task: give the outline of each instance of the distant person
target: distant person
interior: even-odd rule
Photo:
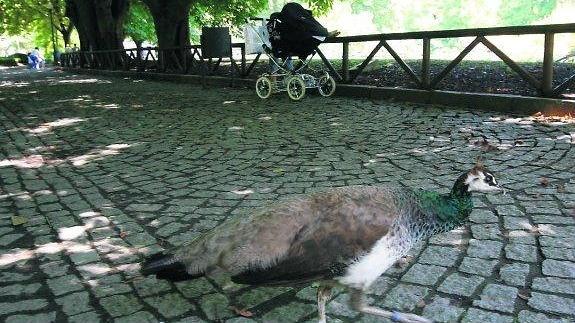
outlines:
[[[36,69],[37,68],[43,68],[45,65],[45,60],[40,51],[38,47],[34,47],[36,48],[32,51],[32,55],[36,57],[37,65]]]
[[[73,44],[73,46],[72,51],[75,52],[79,51],[79,49],[76,44]]]
[[[72,48],[68,45],[66,45],[65,48],[64,52],[67,53],[68,53],[72,52]]]
[[[37,57],[32,55],[32,53],[30,52],[27,53],[28,68],[31,69],[36,69],[37,67]]]
[[[31,68],[34,69],[42,68],[44,59],[43,59],[42,55],[41,55],[38,47],[35,47],[29,55],[29,63],[31,63]]]

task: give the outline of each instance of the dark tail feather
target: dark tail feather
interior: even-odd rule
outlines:
[[[144,276],[151,275],[156,275],[156,278],[172,281],[180,281],[198,278],[203,276],[203,273],[192,275],[187,272],[184,264],[178,261],[171,255],[165,255],[161,252],[153,255],[147,258],[142,265],[141,271]]]

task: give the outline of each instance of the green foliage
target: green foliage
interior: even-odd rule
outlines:
[[[153,43],[157,43],[157,38],[154,26],[153,18],[148,8],[139,0],[132,0],[128,14],[124,26],[124,33],[136,43],[148,42]]]
[[[394,18],[395,13],[391,6],[391,0],[363,0],[359,1],[352,1],[351,5],[353,13],[369,12],[373,13],[372,21],[376,26],[380,30],[385,30],[389,28],[393,24]]]
[[[499,17],[505,25],[520,25],[529,24],[534,21],[544,18],[550,15],[557,6],[557,0],[532,0],[528,1],[522,0],[508,0],[501,2],[499,13]]]
[[[59,33],[58,32],[62,25],[69,23],[68,18],[65,17],[65,0],[0,0],[0,9],[2,24],[0,27],[0,34],[15,35],[30,34],[36,46],[43,48],[51,48],[52,36],[51,21],[53,21],[55,38],[59,44],[63,44]]]
[[[235,26],[239,26],[245,23],[245,19],[251,17],[256,16],[259,11],[267,5],[267,0],[222,0],[218,1],[208,0],[199,0],[192,3],[191,16],[195,26],[218,26],[222,25]]]
[[[24,63],[20,58],[12,56],[8,57],[0,57],[0,66],[16,66],[22,63]]]

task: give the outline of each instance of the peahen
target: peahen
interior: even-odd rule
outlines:
[[[142,274],[173,281],[189,279],[221,273],[229,275],[234,282],[244,284],[278,286],[320,283],[317,299],[320,323],[326,321],[325,306],[334,285],[343,285],[350,292],[350,306],[360,312],[384,317],[401,322],[429,322],[429,320],[414,314],[394,312],[368,306],[364,301],[364,293],[377,278],[408,252],[415,243],[436,233],[448,231],[465,222],[473,208],[471,192],[498,192],[503,191],[491,173],[481,165],[477,165],[457,179],[450,193],[443,195],[430,191],[381,186],[374,187],[360,186],[338,188],[278,204],[245,217],[237,217],[204,234],[187,244],[173,251],[152,256],[142,264]]]

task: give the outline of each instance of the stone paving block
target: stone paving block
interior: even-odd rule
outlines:
[[[518,286],[523,287],[526,283],[526,279],[529,273],[530,269],[529,264],[521,263],[514,263],[508,264],[503,266],[500,270],[500,276],[502,280],[506,283],[514,286]]]
[[[426,248],[419,257],[418,262],[426,264],[438,265],[443,266],[453,266],[456,262],[460,256],[461,252],[455,248],[439,246],[433,246],[431,245]]]
[[[473,301],[473,305],[486,309],[499,311],[509,313],[513,313],[514,309],[515,301],[517,297],[518,289],[516,288],[503,285],[495,284],[488,284],[483,290],[480,296],[480,300]]]
[[[357,312],[350,308],[349,303],[349,294],[343,293],[336,297],[326,304],[326,313],[330,316],[336,315],[341,317],[352,318],[358,316]],[[372,304],[372,300],[368,297],[365,303]]]
[[[16,272],[9,272],[3,271],[1,272],[0,273],[0,281],[5,283],[10,282],[20,282],[30,280],[34,275],[33,273],[29,274],[24,274]]]
[[[509,240],[511,244],[526,244],[535,245],[536,243],[536,234],[531,232],[520,230],[512,230],[514,231],[509,231],[507,234]]]
[[[476,209],[478,208],[474,209],[469,217],[469,220],[474,223],[498,223],[498,219],[497,215],[492,212],[491,210],[483,209]]]
[[[229,302],[225,295],[219,294],[209,294],[203,296],[199,301],[200,307],[206,316],[211,320],[222,320],[234,316],[229,307]]]
[[[39,266],[43,273],[50,277],[56,277],[60,276],[65,275],[67,274],[69,270],[69,266],[62,260],[58,260],[56,261],[52,261],[43,264]]]
[[[478,275],[487,277],[491,275],[498,263],[498,260],[491,260],[479,258],[469,257],[465,257],[462,262],[459,268],[459,271],[466,273]]]
[[[24,237],[25,235],[20,233],[16,233],[14,234],[8,234],[1,237],[0,238],[0,247],[6,247]]]
[[[93,310],[93,309],[90,305],[89,292],[79,292],[77,293],[70,294],[60,298],[56,298],[56,303],[60,305],[64,313],[69,316]]]
[[[524,212],[520,210],[517,206],[510,204],[503,204],[501,205],[497,205],[496,208],[497,212],[500,216],[504,216],[504,220],[507,216],[520,217],[524,216]]]
[[[575,279],[567,279],[551,277],[546,277],[544,278],[533,278],[532,288],[536,290],[554,293],[558,293],[569,294],[575,295]]]
[[[515,319],[511,316],[508,316],[475,308],[470,308],[467,312],[463,318],[461,322],[464,323],[513,323]]]
[[[133,285],[136,291],[139,295],[143,297],[158,294],[167,291],[171,289],[170,285],[167,281],[163,280],[156,279],[155,277],[150,276],[134,281]]]
[[[511,230],[531,230],[533,229],[533,225],[532,225],[527,217],[505,216],[503,218],[503,225],[504,229]]]
[[[467,255],[473,257],[483,258],[490,259],[495,259],[499,258],[503,244],[502,242],[489,240],[484,240],[470,239],[469,242],[469,246],[467,250]]]
[[[541,246],[546,247],[568,248],[573,248],[574,245],[575,247],[575,237],[556,237],[546,236],[542,236],[538,238],[541,245]]]
[[[84,288],[80,280],[74,275],[67,275],[65,276],[61,276],[56,278],[48,279],[47,282],[50,289],[55,296],[59,296],[70,292],[82,290]]]
[[[386,295],[391,286],[395,284],[397,280],[389,277],[383,276],[381,276],[374,282],[366,292],[369,295],[374,295],[381,296]]]
[[[194,306],[184,298],[178,294],[174,293],[146,298],[145,300],[149,305],[157,309],[158,312],[163,316],[167,318],[172,318],[180,316],[194,309]],[[220,310],[225,310],[222,308],[217,308]]]
[[[138,311],[143,307],[136,297],[131,295],[115,295],[99,299],[100,303],[104,309],[110,316],[115,317],[128,315],[134,313]]]
[[[470,297],[475,291],[483,282],[484,278],[477,276],[472,275],[468,276],[464,276],[458,273],[453,273],[445,279],[443,283],[439,286],[437,290],[445,293]]]
[[[456,229],[449,232],[437,234],[433,236],[429,239],[429,243],[432,244],[452,246],[458,246],[466,244],[463,237],[463,231]]]
[[[202,295],[215,291],[213,286],[207,279],[203,278],[199,278],[189,281],[184,281],[175,283],[176,288],[182,293],[185,297],[193,299],[197,298]]]
[[[402,281],[414,283],[424,285],[434,285],[442,275],[446,272],[447,268],[439,266],[418,264],[416,263],[403,275],[401,279]]]
[[[266,313],[261,319],[265,322],[296,322],[306,316],[312,313],[316,310],[314,306],[309,304],[299,303],[293,302],[284,306],[278,307]]]
[[[278,288],[266,287],[259,287],[243,293],[236,298],[236,302],[247,308],[251,308],[261,304],[270,300],[280,295],[289,291],[289,288],[282,287]]]
[[[575,278],[575,262],[563,261],[554,260],[550,259],[543,260],[542,269],[544,275],[560,277],[571,278]]]
[[[426,305],[422,313],[423,317],[427,318],[436,322],[458,322],[460,317],[465,311],[465,309],[451,304],[453,302],[449,299],[436,296],[428,305]]]
[[[75,252],[71,252],[69,255],[70,258],[75,265],[80,265],[89,263],[94,262],[101,261],[101,259],[98,254],[95,250],[81,250],[83,251]]]
[[[473,238],[478,239],[498,240],[502,240],[502,234],[497,223],[492,223],[488,224],[480,224],[470,225]]]
[[[76,268],[84,279],[91,279],[106,276],[112,273],[113,269],[105,263],[99,262],[101,263],[94,263],[86,264],[81,266],[77,266]]]
[[[546,315],[525,310],[519,311],[518,319],[519,323],[543,323],[541,322],[550,323],[569,323],[573,321],[566,318],[551,318]]]
[[[32,314],[25,314],[13,315],[6,318],[5,323],[39,323],[56,322],[56,312],[46,312],[48,313]]]
[[[403,284],[399,284],[388,292],[384,300],[383,305],[386,307],[401,311],[412,311],[421,300],[426,297],[430,289],[423,287]]]
[[[68,321],[71,323],[94,323],[101,322],[102,320],[99,314],[95,312],[86,312],[88,313],[83,313],[68,317]]]
[[[563,314],[574,316],[575,314],[575,300],[571,298],[567,298],[554,295],[547,294],[535,292],[532,292],[530,297],[528,301],[528,305],[532,308],[536,310],[562,315]]]
[[[0,303],[0,316],[13,313],[24,311],[33,311],[42,309],[48,306],[47,300],[43,299],[28,299],[15,302],[4,302]]]
[[[133,292],[132,288],[129,284],[123,283],[121,281],[117,275],[113,275],[111,276],[107,276],[100,278],[94,279],[88,282],[94,294],[98,297],[102,297],[124,293]]]
[[[118,318],[114,320],[114,323],[155,323],[160,321],[153,314],[148,312],[141,311],[130,315]]]
[[[6,286],[0,288],[0,295],[7,296],[28,296],[33,295],[43,286],[39,283],[34,283],[30,284],[13,284]]]
[[[537,262],[537,247],[532,245],[510,243],[505,246],[505,252],[506,258],[514,260],[522,261],[527,262]]]
[[[570,261],[575,262],[575,249],[558,248],[550,247],[542,247],[541,249],[545,258],[555,259],[562,260],[566,260]]]

